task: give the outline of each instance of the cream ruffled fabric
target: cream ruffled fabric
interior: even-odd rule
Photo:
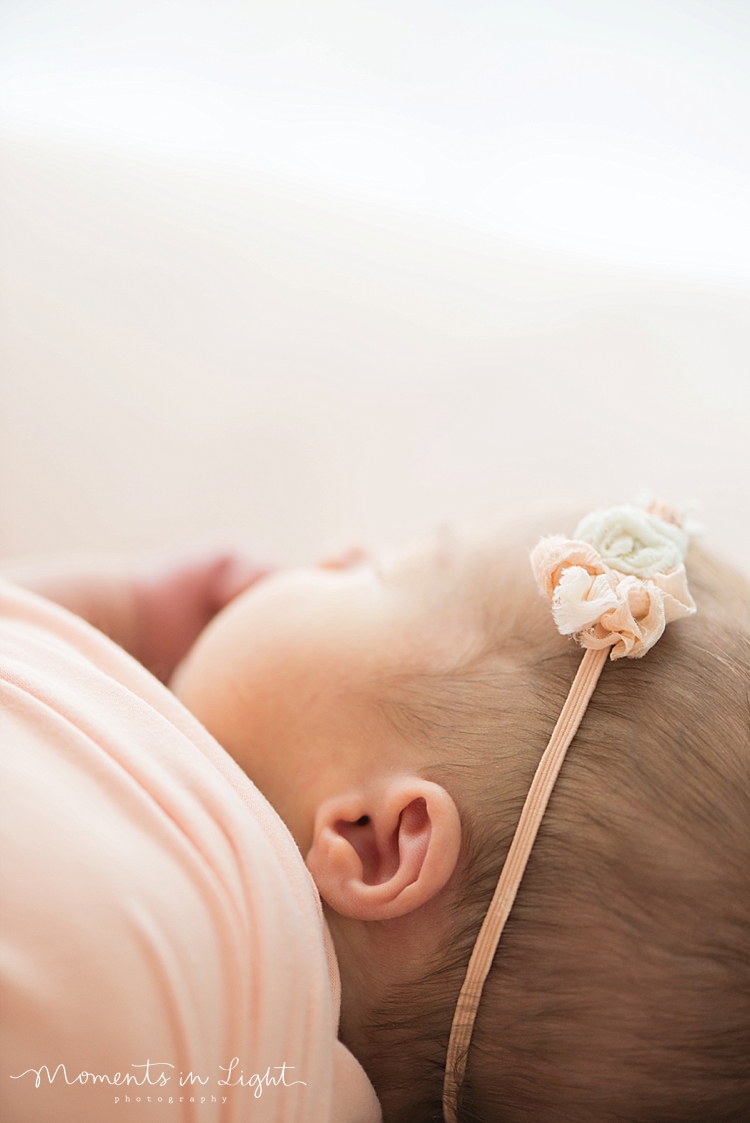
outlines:
[[[241,1123],[378,1123],[381,1114],[373,1089],[355,1058],[337,1040],[339,984],[337,967],[313,882],[285,825],[244,774],[171,694],[118,648],[74,616],[0,581],[0,731],[3,935],[0,951],[3,1026],[0,1083],[2,1119],[19,1123],[149,1123]],[[289,1086],[230,1086],[217,1083],[236,1056],[246,1079],[285,1064]],[[151,1074],[169,1073],[169,1084],[139,1086],[75,1080],[81,1074],[142,1076],[148,1060]],[[35,1087],[34,1071],[65,1064],[65,1071]]]

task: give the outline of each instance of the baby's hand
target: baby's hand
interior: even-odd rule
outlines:
[[[177,665],[215,614],[246,589],[275,568],[267,559],[246,549],[214,546],[207,548],[181,549],[155,557],[134,574],[135,605],[138,616],[137,638],[139,650],[132,653],[164,682],[168,681]]]
[[[7,566],[7,577],[74,612],[110,637],[165,683],[207,623],[231,600],[274,568],[265,557],[242,547],[204,544],[132,558],[71,558]]]

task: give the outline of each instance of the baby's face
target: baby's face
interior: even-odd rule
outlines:
[[[310,811],[317,797],[316,786],[333,769],[342,774],[363,768],[368,760],[391,753],[395,769],[415,747],[397,743],[378,703],[384,680],[397,673],[444,671],[462,663],[484,639],[484,611],[489,583],[496,589],[509,567],[514,570],[514,553],[503,534],[444,530],[342,568],[316,567],[278,573],[260,581],[218,615],[200,637],[176,673],[172,685],[175,692],[244,769],[287,822],[304,854],[309,841]]]

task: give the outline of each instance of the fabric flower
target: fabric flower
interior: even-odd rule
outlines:
[[[562,635],[573,635],[586,648],[611,647],[610,658],[641,657],[661,636],[667,623],[697,611],[688,588],[684,559],[688,539],[680,527],[636,507],[617,507],[585,517],[578,526],[574,541],[557,536],[542,539],[530,556],[538,586],[551,602],[553,617]]]
[[[623,505],[587,515],[576,528],[575,538],[593,546],[607,566],[620,572],[643,578],[671,571],[684,561],[688,544],[688,536],[679,525],[633,505]]]

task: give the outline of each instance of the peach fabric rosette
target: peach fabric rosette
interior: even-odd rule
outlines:
[[[647,510],[630,504],[588,514],[576,528],[574,540],[558,536],[543,538],[531,553],[531,563],[539,588],[550,599],[555,622],[562,635],[573,635],[584,648],[596,649],[611,647],[610,659],[641,657],[658,641],[668,623],[697,611],[689,590],[684,562],[689,540],[674,510],[656,502]]]

